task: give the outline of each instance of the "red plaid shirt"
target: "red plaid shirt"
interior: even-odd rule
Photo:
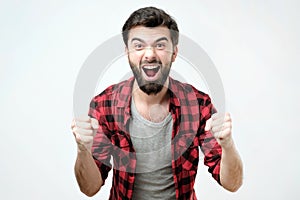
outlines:
[[[205,123],[215,111],[215,110],[208,95],[197,90],[190,85],[179,82],[169,77],[169,90],[170,100],[169,111],[171,112],[173,120],[172,141],[171,145],[172,155],[172,169],[175,187],[176,199],[184,200],[187,199],[197,199],[194,190],[194,185],[197,172],[199,157],[199,145],[204,155],[204,164],[208,166],[208,170],[220,185],[220,178],[219,176],[221,155],[222,151],[220,146],[209,131],[204,132]],[[130,138],[129,127],[129,121],[131,114],[130,110],[131,100],[131,95],[134,78],[130,79],[109,87],[91,100],[89,115],[99,121],[99,128],[95,137],[92,152],[93,156],[102,176],[103,182],[107,177],[109,172],[113,166],[113,181],[109,199],[114,200],[128,200],[132,198],[135,177],[136,159],[134,147]],[[109,162],[113,156],[112,164]]]

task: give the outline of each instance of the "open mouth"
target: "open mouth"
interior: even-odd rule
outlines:
[[[145,73],[148,77],[154,77],[156,75],[160,68],[160,66],[143,66],[142,68]]]

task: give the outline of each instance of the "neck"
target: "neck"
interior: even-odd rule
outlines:
[[[153,94],[149,95],[143,92],[139,87],[136,81],[134,82],[133,91],[132,95],[135,100],[135,102],[142,102],[147,105],[150,106],[156,104],[164,104],[168,102],[169,101],[169,97],[167,92],[168,90],[168,86],[169,82],[168,78],[166,82],[165,82],[164,86],[160,92],[156,94]]]

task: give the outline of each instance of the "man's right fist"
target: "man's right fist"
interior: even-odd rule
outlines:
[[[95,119],[88,116],[86,117],[84,117],[73,119],[71,126],[71,128],[76,140],[78,148],[78,151],[87,151],[91,153],[92,143],[93,145],[93,140],[98,128],[99,128],[98,121]]]

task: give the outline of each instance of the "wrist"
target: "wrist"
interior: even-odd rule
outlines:
[[[86,146],[82,144],[78,143],[77,146],[77,153],[79,154],[83,153],[87,153],[91,154],[91,149],[86,148]]]
[[[227,150],[234,149],[235,147],[235,145],[233,140],[231,137],[224,140],[223,138],[223,141],[220,142],[220,144],[223,150]]]

